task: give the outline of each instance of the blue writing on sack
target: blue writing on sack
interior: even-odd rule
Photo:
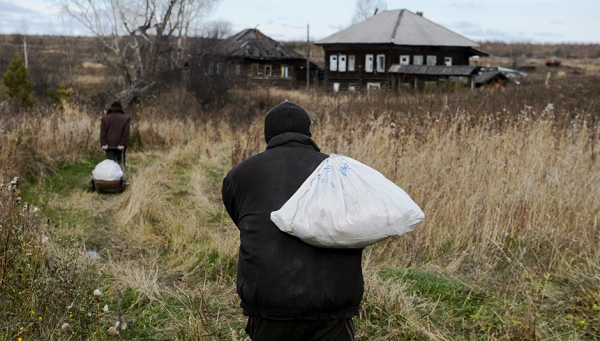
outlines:
[[[350,167],[347,163],[343,163],[345,164],[339,169],[341,173],[343,176],[347,176],[347,172],[352,169]]]
[[[318,182],[326,184],[331,185],[331,188],[335,188],[335,185],[332,183],[331,183],[329,178],[322,177],[320,173],[317,176],[317,180]]]

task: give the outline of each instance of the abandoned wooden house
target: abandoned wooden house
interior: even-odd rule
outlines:
[[[327,87],[332,86],[334,91],[341,90],[375,89],[392,85],[392,78],[389,71],[392,65],[439,66],[462,66],[469,65],[469,58],[473,56],[489,56],[485,53],[476,49],[478,44],[423,17],[422,12],[414,13],[404,9],[384,11],[314,43],[323,47],[325,54],[325,70],[324,81]],[[420,83],[432,78],[432,74],[426,74],[421,77],[414,73],[412,85]],[[403,75],[396,70],[393,77],[394,81],[404,83],[402,79]]]
[[[244,86],[257,86],[291,88],[295,88],[306,85],[308,68],[310,72],[310,82],[313,83],[318,80],[318,66],[310,61],[307,69],[307,59],[301,54],[272,39],[256,29],[246,29],[223,41],[220,47],[220,54],[224,60],[216,63],[212,67],[209,63],[209,72],[220,73],[236,76],[240,84]]]

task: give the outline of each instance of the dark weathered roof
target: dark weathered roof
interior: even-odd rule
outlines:
[[[396,10],[384,11],[365,20],[318,41],[315,43],[319,45],[336,44],[383,44],[429,46],[451,46],[474,47],[478,46],[478,44],[421,16],[404,9]]]
[[[497,70],[493,70],[489,71],[484,71],[479,74],[475,77],[475,83],[478,84],[485,84],[492,80],[493,78],[497,77],[501,79],[507,79],[506,75],[505,75],[501,72]]]
[[[264,60],[279,60],[284,59],[291,60],[306,59],[304,56],[298,53],[265,35],[256,29],[246,29],[225,40],[222,46],[222,53],[231,57],[237,57]]]
[[[387,72],[393,73],[415,75],[447,76],[469,76],[477,73],[477,67],[463,65],[457,66],[435,65],[405,65],[393,64]]]

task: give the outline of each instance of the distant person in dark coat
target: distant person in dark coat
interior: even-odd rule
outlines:
[[[126,150],[129,136],[130,126],[130,117],[125,114],[120,103],[118,102],[114,102],[102,118],[101,123],[100,139],[102,149],[106,151],[106,158],[117,162],[125,167],[126,157]]]
[[[354,340],[354,328],[352,317],[357,316],[364,291],[364,285],[361,265],[362,249],[331,249],[315,247],[279,230],[270,219],[271,212],[280,209],[317,167],[329,155],[321,153],[319,148],[311,138],[311,120],[306,111],[295,103],[286,101],[272,108],[265,117],[264,135],[267,143],[266,151],[249,158],[233,168],[223,180],[222,197],[227,211],[240,232],[240,242],[237,278],[237,289],[244,315],[249,316],[246,331],[252,340],[277,340],[296,341],[317,340]]]

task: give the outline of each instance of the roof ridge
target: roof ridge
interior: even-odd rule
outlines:
[[[396,22],[394,29],[393,29],[391,38],[391,42],[394,43],[397,31],[404,12],[404,9],[401,9]]]

